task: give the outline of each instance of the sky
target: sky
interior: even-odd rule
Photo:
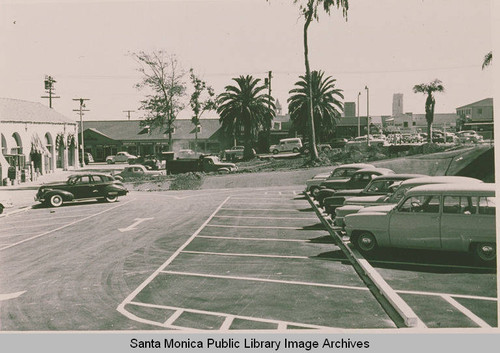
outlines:
[[[52,100],[54,109],[76,121],[79,117],[73,110],[79,107],[73,98],[87,98],[85,120],[127,119],[126,110],[133,110],[132,119],[139,119],[145,115],[138,108],[145,93],[133,87],[141,78],[131,52],[163,50],[177,57],[181,66],[186,72],[191,68],[220,94],[238,75],[252,75],[263,80],[272,71],[272,94],[286,110],[288,93],[305,70],[303,48],[303,19],[294,0],[149,0],[139,1],[51,0],[0,0],[0,97],[28,100],[48,105],[43,86],[45,75],[55,77],[55,93],[62,98]],[[404,93],[404,112],[424,113],[425,95],[412,92],[413,85],[441,79],[446,91],[436,95],[436,113],[454,113],[456,108],[493,95],[493,72],[491,67],[481,70],[483,56],[492,49],[491,2],[486,0],[350,0],[347,22],[336,9],[329,16],[320,11],[320,20],[311,24],[309,32],[309,48],[311,69],[324,71],[335,79],[337,88],[342,89],[346,101],[356,101],[360,91],[360,115],[366,115],[368,92],[370,116],[390,115],[392,111],[392,97],[394,93]],[[192,114],[187,109],[179,114],[179,118],[189,118]],[[189,80],[187,75],[186,80],[190,94]]]

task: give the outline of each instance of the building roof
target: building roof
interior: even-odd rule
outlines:
[[[168,134],[164,134],[166,127],[163,129],[148,129],[140,125],[141,120],[104,120],[100,121],[84,121],[83,126],[84,131],[89,130],[99,133],[110,139],[121,141],[131,141],[163,139],[168,138]],[[191,121],[186,119],[177,119],[174,123],[175,131],[171,138],[176,140],[195,139],[195,128]],[[198,134],[198,139],[215,139],[220,128],[219,119],[200,119],[201,130]]]
[[[479,101],[474,102],[457,108],[456,109],[470,108],[476,106],[493,106],[493,98],[487,98]]]
[[[45,123],[70,124],[75,125],[77,122],[40,103],[8,98],[0,98],[0,122]]]

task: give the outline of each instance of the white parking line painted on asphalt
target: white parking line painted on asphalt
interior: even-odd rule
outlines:
[[[275,201],[273,200],[282,201],[301,201],[303,202],[305,200],[296,200],[292,199],[288,196],[278,197],[258,197],[252,196],[251,199],[254,200],[266,200]],[[247,200],[250,198],[246,197],[242,197],[236,196],[235,197],[231,197],[231,200]]]
[[[175,320],[177,320],[184,311],[185,310],[179,309],[181,310],[176,310],[173,315],[172,315],[163,323],[167,326],[168,326],[172,325]]]
[[[9,220],[6,222],[2,222],[2,224],[14,223],[15,224],[21,222],[23,223],[23,227],[27,222],[29,222],[52,221],[58,219],[63,219],[80,217],[81,215],[82,214],[78,214],[74,215],[64,216],[60,216],[52,217],[48,218],[48,216],[41,218],[29,218],[27,219],[25,218],[13,220]],[[39,225],[39,223],[36,224]]]
[[[276,255],[272,255],[256,254],[234,253],[223,253],[213,252],[193,251],[181,251],[184,253],[198,254],[207,255],[228,256],[245,257],[254,257],[273,258],[277,258],[298,259],[309,259],[309,257],[303,256],[298,256]]]
[[[16,298],[25,293],[27,291],[22,291],[18,292],[5,294],[0,294],[0,301],[2,301]]]
[[[119,228],[118,230],[121,232],[126,232],[137,229],[136,228],[136,226],[145,221],[151,220],[155,218],[154,217],[152,218],[134,218],[135,222],[129,226],[125,228]]]
[[[240,208],[223,208],[220,210],[237,211],[268,211],[282,212],[301,213],[303,212],[293,208],[289,209],[277,209],[273,208],[269,209],[261,209],[257,208],[251,209],[253,208],[248,209]]]
[[[234,237],[214,236],[209,236],[199,235],[198,238],[211,238],[216,239],[237,240],[242,240],[263,241],[269,241],[290,242],[309,242],[309,240],[292,239],[288,239],[268,238],[258,238],[238,237]]]
[[[446,293],[430,292],[420,291],[396,290],[396,292],[403,294],[425,295],[428,296],[447,296],[456,298],[471,299],[477,300],[494,301],[498,301],[498,298],[493,297],[489,297],[470,295]]]
[[[125,309],[125,305],[133,300],[137,295],[141,291],[151,282],[178,256],[207,225],[212,219],[215,214],[222,208],[225,203],[229,200],[230,196],[228,196],[215,210],[209,217],[193,234],[190,238],[173,253],[170,257],[139,286],[131,293],[126,297],[122,303],[120,303],[117,309],[120,313],[129,318],[141,322],[146,323],[150,323],[150,321],[145,319],[140,318],[130,313]]]
[[[324,287],[329,288],[344,289],[366,291],[370,290],[366,287],[348,286],[342,285],[338,285],[322,283],[308,282],[299,281],[277,280],[267,278],[251,277],[235,276],[221,275],[217,275],[198,273],[185,272],[175,271],[161,271],[164,273],[173,275],[192,276],[197,277],[212,278],[225,279],[238,280],[249,281],[262,282],[273,283],[286,284],[306,286],[317,287]]]
[[[310,328],[322,330],[328,330],[330,333],[332,329],[336,330],[333,332],[343,332],[346,330],[333,327],[314,325],[296,322],[285,321],[261,318],[239,315],[218,312],[184,308],[154,304],[138,302],[131,302],[128,304],[139,306],[151,308],[155,308],[167,310],[171,310],[176,311],[181,310],[185,312],[206,315],[210,315],[214,316],[223,317],[231,316],[238,319],[259,322],[272,323],[277,324],[277,327],[285,327],[285,328],[289,325],[296,327]],[[178,326],[170,325],[169,328],[185,328]],[[189,328],[189,330],[199,331],[195,329]],[[150,323],[155,323],[148,320],[144,320]],[[157,326],[163,326],[162,324]]]
[[[318,221],[319,220],[315,217],[316,218],[308,217],[310,218],[290,217],[274,217],[254,216],[240,216],[222,215],[216,215],[215,218],[235,218],[254,219],[274,219],[293,220],[314,220]]]
[[[56,231],[61,230],[68,227],[86,220],[102,214],[104,213],[123,206],[135,200],[130,200],[123,203],[121,203],[113,207],[104,210],[95,214],[88,216],[85,217],[75,221],[64,225],[57,228],[37,235],[23,240],[6,246],[0,247],[0,251],[5,250],[24,243],[33,240],[50,234]]]
[[[468,309],[451,297],[447,295],[443,295],[442,297],[461,312],[478,325],[479,327],[484,328],[490,328],[492,327]]]
[[[231,315],[227,315],[223,323],[220,328],[221,331],[225,331],[229,329],[231,325],[235,318],[235,316]]]
[[[302,230],[302,228],[292,227],[287,227],[267,226],[248,226],[228,225],[218,225],[210,224],[205,226],[209,227],[213,227],[232,228],[241,228],[260,229],[281,229],[298,230]]]

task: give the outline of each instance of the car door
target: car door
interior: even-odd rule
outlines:
[[[91,182],[89,188],[91,197],[101,197],[105,195],[106,194],[105,190],[106,186],[110,184],[110,183],[106,178],[99,175],[95,175],[91,176]]]
[[[91,187],[91,177],[88,175],[83,175],[76,178],[74,183],[72,187],[72,191],[75,198],[75,199],[92,198],[92,193],[90,189]]]
[[[440,195],[420,195],[409,197],[401,204],[390,213],[389,226],[389,235],[391,244],[395,247],[429,249],[441,249],[440,232]]]

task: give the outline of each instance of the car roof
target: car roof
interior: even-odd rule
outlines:
[[[432,193],[440,193],[459,195],[466,194],[470,196],[470,193],[476,193],[479,195],[494,196],[496,187],[494,183],[461,184],[455,183],[457,184],[435,184],[423,185],[410,189],[407,193],[407,195],[418,195]]]
[[[484,183],[480,180],[475,178],[459,176],[426,176],[428,177],[423,177],[411,179],[404,181],[401,185],[424,184],[435,184],[440,183],[438,184],[453,183]]]
[[[81,172],[83,173],[73,174],[69,175],[68,178],[82,176],[91,175],[102,176],[106,176],[108,177],[112,175],[105,173],[94,172],[88,173]]]
[[[375,166],[371,164],[359,163],[353,163],[349,164],[345,164],[336,166],[334,169],[345,168],[357,168],[361,169],[370,168],[375,168]]]
[[[386,168],[379,168],[373,167],[371,168],[364,168],[357,171],[355,172],[358,173],[367,172],[371,172],[375,171],[379,172],[383,174],[393,174],[394,172],[393,170]]]
[[[381,175],[374,178],[373,179],[373,180],[386,179],[390,180],[391,179],[399,180],[406,179],[418,178],[425,177],[424,175],[418,174],[389,174],[385,175]]]

